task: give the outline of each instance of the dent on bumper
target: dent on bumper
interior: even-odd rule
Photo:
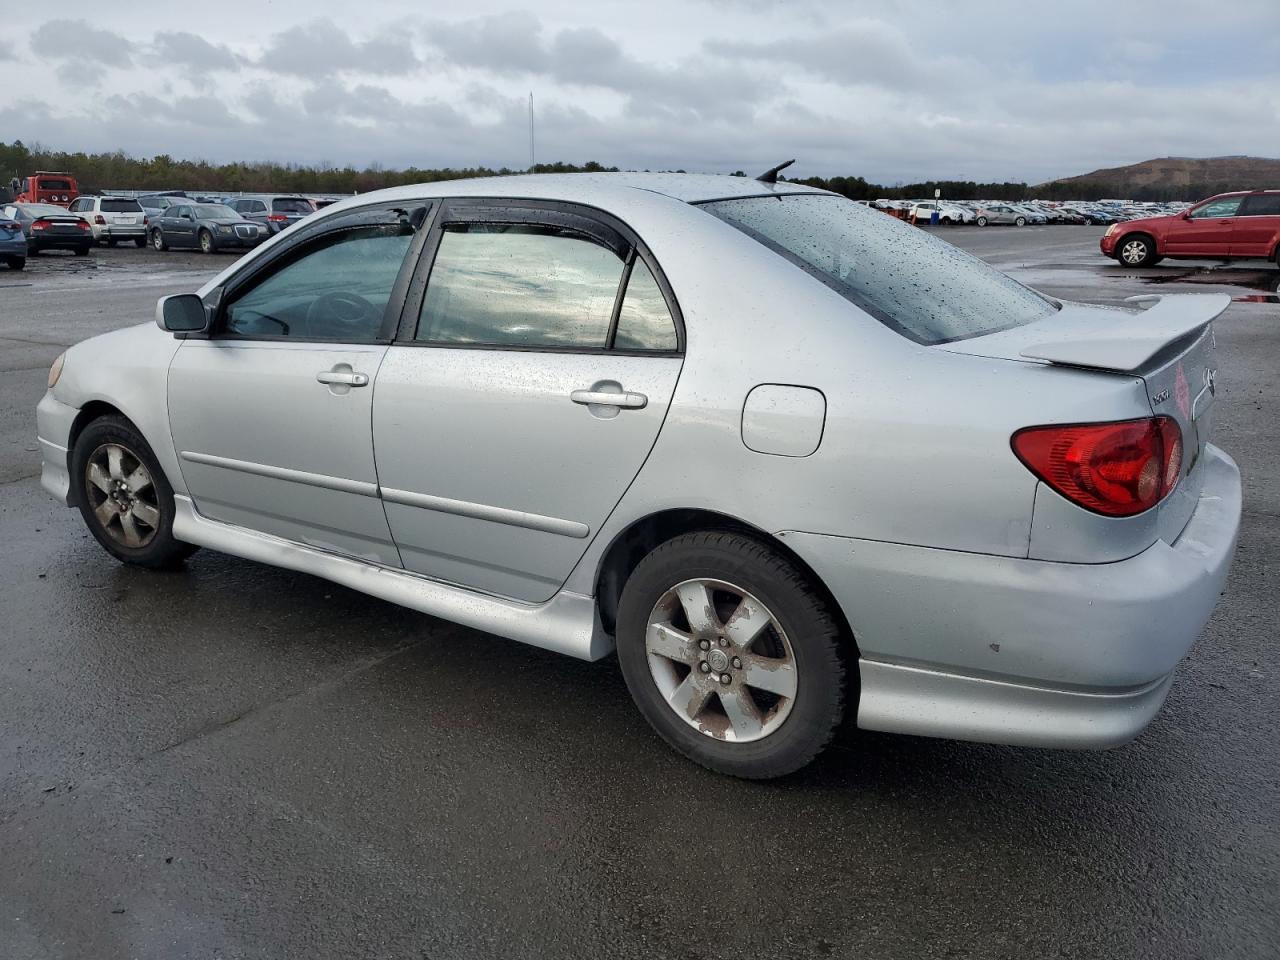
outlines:
[[[851,625],[862,656],[859,725],[870,728],[969,739],[1062,746],[1109,746],[1135,736],[1159,709],[1175,669],[1211,615],[1228,572],[1239,525],[1241,500],[1239,469],[1221,449],[1206,447],[1204,483],[1197,509],[1174,544],[1159,541],[1138,556],[1111,564],[1075,564],[983,555],[798,533],[781,535],[829,586]]]

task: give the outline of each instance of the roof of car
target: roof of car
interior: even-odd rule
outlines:
[[[771,185],[752,178],[720,175],[666,173],[619,173],[536,174],[452,180],[395,187],[346,199],[332,206],[345,208],[377,200],[392,200],[434,196],[514,197],[533,199],[560,199],[586,203],[618,196],[619,192],[645,191],[690,203],[742,197],[802,193],[824,194],[828,192],[784,180]]]

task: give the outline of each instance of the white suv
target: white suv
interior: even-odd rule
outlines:
[[[136,198],[85,196],[72,201],[68,209],[89,222],[94,240],[98,242],[105,241],[110,247],[122,240],[131,240],[139,247],[146,246],[146,213]]]

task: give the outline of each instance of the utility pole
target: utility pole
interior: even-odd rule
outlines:
[[[530,172],[533,172],[536,166],[535,145],[534,116],[534,101],[533,92],[529,93],[529,144]]]

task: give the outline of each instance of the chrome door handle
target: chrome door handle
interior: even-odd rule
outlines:
[[[366,386],[370,383],[368,374],[328,371],[322,371],[316,374],[316,381],[325,384],[339,384],[354,387],[361,387]]]
[[[647,404],[647,397],[643,394],[632,392],[610,392],[582,389],[571,392],[570,397],[574,403],[586,405],[600,405],[634,409],[644,408]]]

